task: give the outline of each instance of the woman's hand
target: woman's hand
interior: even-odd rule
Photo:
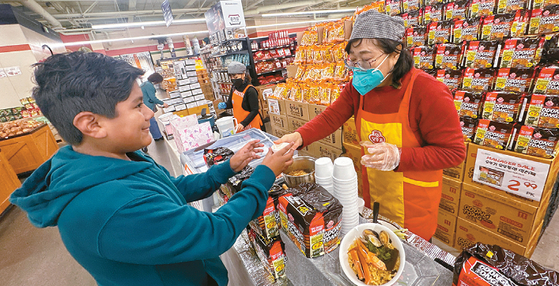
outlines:
[[[395,169],[399,165],[400,161],[401,151],[396,145],[387,143],[386,142],[375,144],[368,142],[362,142],[361,145],[365,147],[368,153],[367,155],[362,156],[361,160],[361,164],[368,168],[372,168],[377,169],[383,171],[391,171]]]
[[[236,125],[235,128],[235,133],[238,133],[244,130],[245,126],[244,126],[240,123]]]
[[[299,132],[295,132],[293,133],[287,134],[282,137],[273,143],[277,144],[284,143],[284,142],[289,143],[293,143],[292,147],[290,147],[294,150],[295,150],[300,147],[303,143],[303,140],[301,135]]]
[[[267,154],[262,163],[264,165],[270,168],[274,173],[276,177],[282,173],[287,167],[291,165],[293,161],[292,158],[294,153],[294,149],[292,149],[294,143],[290,143],[290,144],[286,146],[282,149],[274,153],[270,148]]]
[[[163,106],[165,108],[169,107],[170,106],[166,103],[164,103]]]
[[[235,172],[239,172],[248,165],[248,163],[255,159],[260,159],[259,153],[262,153],[262,149],[256,149],[264,146],[264,144],[260,143],[259,144],[260,140],[255,140],[248,143],[244,146],[231,157],[230,161],[230,165],[231,169]]]

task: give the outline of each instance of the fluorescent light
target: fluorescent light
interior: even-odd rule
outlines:
[[[165,21],[149,21],[145,22],[140,22],[122,23],[110,24],[92,25],[92,29],[96,30],[103,29],[104,29],[127,28],[132,27],[151,26],[166,25]],[[197,18],[195,19],[191,19],[173,20],[172,24],[194,23],[198,23],[205,22],[205,18]]]
[[[273,27],[288,26],[302,24],[316,23],[325,22],[336,21],[340,19],[322,19],[324,20],[319,20],[303,21],[297,22],[283,23],[271,24],[252,26],[247,26],[246,29],[262,28]]]
[[[316,10],[312,11],[294,12],[280,13],[262,14],[262,17],[277,17],[286,16],[301,15],[305,15],[326,14],[333,14],[342,13],[355,12],[357,8],[353,8],[351,9],[328,10]]]

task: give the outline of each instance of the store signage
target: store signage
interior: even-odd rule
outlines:
[[[524,159],[482,149],[479,149],[477,154],[473,177],[473,181],[493,187],[531,200],[540,201],[550,166],[543,163]]]
[[[225,1],[221,1],[212,6],[204,15],[205,15],[206,22],[208,29],[210,35],[226,29],[227,28],[241,28],[246,26],[242,4],[240,0],[229,0]]]
[[[165,22],[167,27],[170,26],[173,20],[173,14],[171,10],[170,4],[168,0],[165,0],[161,5]]]

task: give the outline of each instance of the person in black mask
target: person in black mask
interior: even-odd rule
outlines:
[[[228,71],[233,85],[227,102],[220,102],[218,105],[218,109],[233,108],[233,114],[238,123],[235,128],[235,133],[237,133],[252,128],[262,128],[263,124],[259,111],[258,93],[255,87],[250,84],[251,80],[250,75],[247,73],[246,66],[239,62],[233,61],[228,66]]]

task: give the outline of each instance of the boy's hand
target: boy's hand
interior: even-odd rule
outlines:
[[[277,176],[283,172],[287,167],[291,165],[293,161],[292,159],[294,151],[292,148],[294,144],[290,142],[290,144],[286,146],[282,149],[274,153],[271,148],[261,164],[270,168],[274,173]]]
[[[260,143],[259,144],[260,140],[255,140],[248,143],[232,156],[230,160],[230,166],[234,172],[239,172],[253,160],[261,157],[257,154],[262,152],[262,149],[255,149],[265,145]]]

